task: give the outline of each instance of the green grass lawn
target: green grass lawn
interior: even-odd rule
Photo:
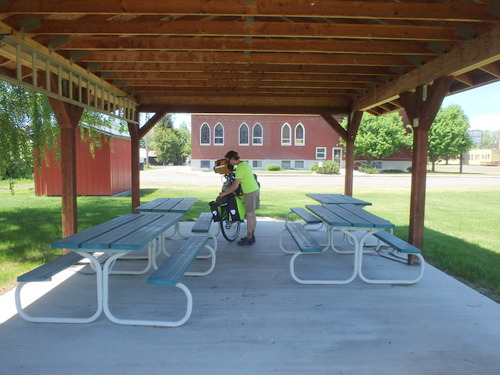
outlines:
[[[497,233],[500,221],[500,208],[497,198],[500,194],[500,188],[490,189],[431,189],[427,190],[424,248],[424,255],[427,261],[451,275],[467,283],[495,300],[500,301],[500,237]],[[50,244],[61,237],[61,199],[57,197],[34,197],[32,181],[18,183],[13,196],[5,182],[0,185],[0,289],[12,285],[18,275],[60,254],[60,249],[51,249]],[[354,197],[373,202],[368,210],[389,220],[397,226],[394,233],[407,240],[409,209],[409,189],[355,189]],[[131,211],[131,197],[78,197],[78,221],[80,231]],[[261,207],[257,214],[283,220],[290,206],[302,206],[315,203],[300,188],[267,188],[261,190]],[[208,210],[208,203],[215,198],[217,192],[210,189],[201,189],[195,186],[172,185],[165,189],[141,189],[141,203],[162,197],[195,197],[199,199],[186,216],[186,220],[193,220],[202,212]],[[308,193],[342,193],[342,186],[332,188],[309,188]]]

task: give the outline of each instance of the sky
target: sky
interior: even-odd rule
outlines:
[[[486,130],[495,131],[500,130],[500,82],[497,82],[446,97],[443,102],[442,108],[452,105],[458,105],[462,108],[469,119],[471,130]],[[177,113],[174,122],[177,126],[184,121],[190,128],[190,114]]]
[[[469,119],[471,130],[488,130],[493,131],[500,130],[500,82],[497,82],[469,90],[465,92],[452,95],[445,98],[441,107],[447,107],[451,105],[458,105],[462,108]]]

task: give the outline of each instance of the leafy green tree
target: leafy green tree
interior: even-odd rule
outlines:
[[[154,132],[151,138],[151,148],[156,152],[158,161],[161,163],[166,164],[172,163],[178,165],[184,163],[185,144],[190,138],[185,136],[185,131],[181,130],[175,129],[173,125],[173,116],[169,113],[161,120],[156,125],[153,130]]]
[[[157,155],[157,158],[160,163],[167,164],[171,163],[175,164],[179,164],[179,160],[181,159],[182,146],[181,148],[180,138],[176,130],[171,128],[159,128],[155,130],[153,137],[153,146],[155,151]]]
[[[14,179],[23,178],[32,178],[34,167],[42,166],[45,161],[43,151],[54,150],[59,154],[59,127],[53,113],[52,108],[46,96],[5,82],[0,82],[0,179],[10,179],[12,184]],[[90,141],[90,150],[91,154],[96,147],[101,147],[102,139],[97,131],[101,126],[121,130],[125,129],[125,124],[110,117],[90,110],[85,110],[80,123],[85,124],[88,130],[81,133],[83,139]]]
[[[191,133],[186,123],[182,122],[179,126],[178,130],[181,140],[181,145],[182,164],[184,164],[186,160],[190,157],[191,153]]]
[[[362,118],[356,139],[354,145],[354,157],[366,159],[368,163],[372,167],[373,160],[387,157],[394,153],[399,151],[404,147],[411,147],[411,136],[405,128],[401,116],[397,113],[392,113],[378,117],[365,113]]]
[[[170,114],[165,115],[156,125],[155,128],[169,128],[173,129],[174,127],[174,120],[173,115],[169,113]]]
[[[110,137],[102,137],[102,133],[101,130],[106,130],[113,129],[124,134],[128,134],[125,121],[121,121],[106,115],[86,109],[85,109],[79,124],[86,129],[81,132],[81,139],[87,141],[89,146],[89,151],[94,158],[95,149],[99,149],[103,146],[103,142],[110,142]]]
[[[459,105],[453,105],[439,110],[430,129],[429,134],[428,155],[432,165],[432,171],[435,171],[435,163],[440,160],[450,157],[455,157],[470,150],[474,145],[469,135],[469,120]]]
[[[43,160],[41,155],[35,151],[48,147],[54,147],[57,142],[59,131],[47,99],[43,96],[27,90],[4,82],[0,82],[0,122],[2,129],[0,133],[0,179],[31,178],[33,171],[33,164],[40,165]]]
[[[483,130],[480,132],[482,133],[481,140],[481,144],[475,145],[474,144],[474,148],[489,149],[498,149],[500,146],[499,147],[500,139],[500,132],[499,130],[495,131]]]

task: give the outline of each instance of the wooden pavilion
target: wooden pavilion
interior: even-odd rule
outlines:
[[[428,131],[445,96],[500,80],[500,0],[367,0],[361,1],[305,0],[191,0],[187,1],[127,0],[0,0],[0,79],[48,95],[61,128],[63,184],[62,212],[64,237],[77,231],[75,134],[83,109],[88,108],[125,120],[128,124],[132,141],[132,207],[139,205],[139,141],[167,113],[252,113],[321,115],[347,142],[347,170],[345,180],[345,194],[353,195],[353,145],[363,112],[380,115],[404,108],[414,127],[414,144],[409,233],[409,242],[421,248],[423,240]],[[154,112],[154,116],[141,128],[138,121],[140,112]],[[341,114],[349,117],[348,129],[343,129],[333,117]]]

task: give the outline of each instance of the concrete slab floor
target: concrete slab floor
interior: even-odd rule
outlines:
[[[290,257],[279,250],[277,235],[285,225],[281,222],[258,221],[256,245],[242,248],[220,237],[216,270],[210,276],[182,279],[192,292],[194,300],[193,314],[186,324],[177,328],[160,328],[116,325],[103,316],[91,324],[35,324],[24,321],[15,312],[12,291],[0,297],[2,321],[0,325],[0,375],[22,374],[121,374],[218,374],[354,374],[359,375],[398,374],[497,374],[500,367],[500,305],[431,266],[427,266],[425,275],[419,283],[411,286],[371,285],[357,279],[348,285],[301,285],[292,280],[288,269]],[[145,285],[147,276],[115,276],[111,280],[111,309],[120,317],[158,318],[183,315],[184,295],[172,288]],[[41,290],[54,284],[33,285],[34,302],[29,306],[30,311],[40,313],[90,314],[95,304],[95,281],[93,272],[88,266],[71,268],[57,277],[62,282],[40,298]],[[335,277],[352,267],[352,256],[330,253],[308,257],[299,263],[299,272],[317,277]],[[416,268],[371,255],[365,257],[366,273],[399,275],[414,272]],[[119,266],[135,267],[139,261],[122,261]],[[188,234],[192,223],[182,223],[181,230]],[[168,246],[178,246],[181,240],[168,241]],[[326,233],[318,231],[315,235],[321,240]],[[198,260],[194,266],[204,266],[204,260]]]

